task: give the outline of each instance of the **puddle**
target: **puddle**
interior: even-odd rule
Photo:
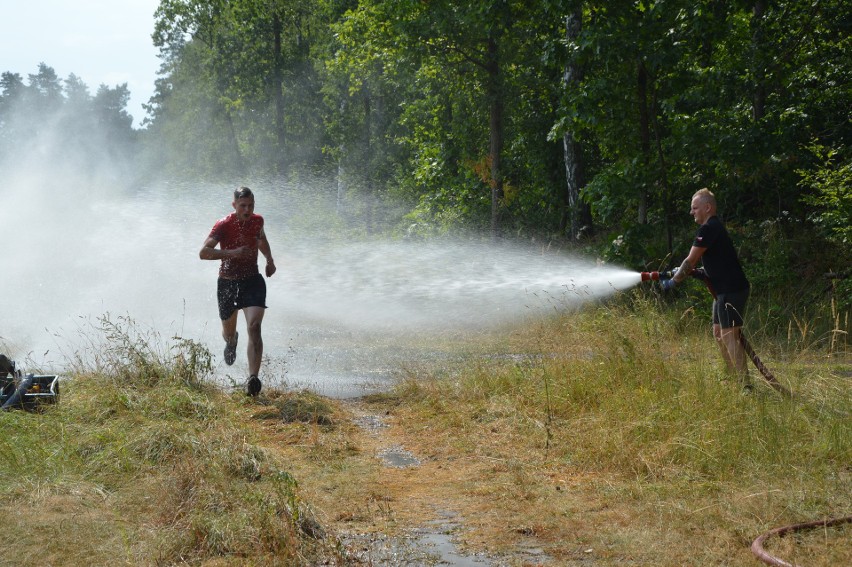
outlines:
[[[486,557],[477,555],[462,555],[451,540],[450,535],[445,533],[425,532],[418,530],[417,536],[420,546],[426,550],[433,549],[440,558],[439,564],[444,565],[451,565],[461,567],[474,567],[491,566],[492,564]]]
[[[374,433],[383,428],[389,427],[379,415],[365,415],[353,419],[354,423],[363,429],[369,432]]]
[[[377,456],[386,466],[394,468],[406,468],[419,466],[421,462],[414,454],[406,450],[401,445],[394,445],[383,449],[378,452]],[[370,414],[368,415],[363,415],[353,419],[354,423],[366,431],[375,435],[379,433],[381,429],[389,427],[381,417],[377,415]]]
[[[344,538],[350,558],[368,565],[378,565],[392,567],[434,566],[447,565],[462,567],[497,567],[485,557],[477,555],[465,555],[460,553],[451,539],[448,526],[444,525],[442,530],[433,530],[428,528],[418,529],[404,536],[392,537],[376,534],[360,534]]]
[[[420,460],[412,453],[406,450],[402,446],[396,445],[384,449],[379,452],[378,456],[387,466],[395,468],[403,468],[416,467],[421,464]]]
[[[459,550],[453,540],[453,534],[459,530],[462,524],[453,511],[438,511],[439,519],[397,536],[375,533],[346,534],[342,538],[348,558],[358,564],[372,565],[386,567],[418,567],[441,566],[472,567],[502,567],[516,564],[519,559],[525,564],[544,565],[548,558],[541,549],[527,548],[512,560],[502,562],[495,558],[481,553],[465,554]],[[380,450],[376,455],[385,466],[400,469],[418,467],[422,463],[415,455],[400,445],[393,445]],[[381,439],[385,428],[390,427],[380,415],[365,414],[354,417],[353,422],[368,433]]]
[[[550,559],[543,550],[533,547],[525,547],[517,553],[504,558],[490,557],[483,553],[465,554],[460,551],[453,540],[453,534],[461,526],[451,518],[456,518],[456,514],[447,512],[439,513],[444,519],[429,522],[425,527],[415,529],[401,536],[390,537],[383,534],[349,534],[342,538],[347,551],[348,558],[360,564],[388,567],[422,567],[443,566],[466,567],[507,567],[521,564],[528,565],[542,566],[551,564]]]

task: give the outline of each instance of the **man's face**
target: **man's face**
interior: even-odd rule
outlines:
[[[253,213],[255,204],[253,197],[236,199],[232,204],[238,218],[238,219],[244,221],[249,219]]]
[[[704,224],[710,217],[710,204],[704,200],[700,197],[694,197],[691,202],[691,210],[690,214],[694,217],[696,224]]]

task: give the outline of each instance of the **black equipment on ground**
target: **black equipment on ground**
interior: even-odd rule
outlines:
[[[21,371],[16,369],[16,364],[5,355],[0,354],[0,410],[4,411],[18,408],[33,411],[39,409],[40,405],[57,403],[59,399],[59,379],[57,375],[40,375],[30,374],[24,375]]]

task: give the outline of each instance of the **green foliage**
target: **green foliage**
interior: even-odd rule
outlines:
[[[843,65],[843,17],[837,18],[840,3],[770,5],[760,17],[752,13],[750,7],[714,2],[659,1],[627,6],[598,3],[587,4],[581,37],[568,49],[584,65],[584,80],[565,94],[561,124],[581,133],[586,144],[596,145],[601,155],[584,195],[602,224],[653,222],[654,215],[666,224],[674,221],[674,214],[697,188],[710,185],[720,199],[728,218],[764,220],[785,211],[803,217],[794,169],[806,159],[801,147],[817,132],[827,132],[833,148],[847,147],[849,136],[848,120],[836,101],[848,101],[848,65]],[[643,207],[647,207],[648,221],[642,219]],[[826,81],[813,81],[822,73]]]
[[[331,4],[296,0],[276,2],[253,0],[230,2],[201,0],[170,0],[161,2],[156,14],[154,43],[162,51],[164,79],[157,82],[157,90],[150,104],[151,158],[166,163],[170,172],[203,175],[250,171],[286,172],[295,164],[312,164],[320,158],[320,149],[324,143],[323,114],[317,70],[327,36]]]
[[[779,317],[774,324],[767,326],[761,325],[767,333],[786,333],[788,323],[796,313],[814,313],[834,301],[837,310],[842,313],[847,312],[852,304],[848,289],[844,287],[844,270],[848,270],[849,262],[845,259],[844,246],[840,243],[828,239],[814,230],[811,224],[786,213],[774,219],[729,226],[732,238],[739,250],[740,258],[752,286],[752,296],[755,301],[765,303],[767,308]],[[841,278],[834,283],[830,277],[837,277],[838,273]],[[835,323],[826,321],[829,326]]]
[[[602,255],[605,260],[618,265],[638,266],[645,270],[660,270],[670,268],[674,262],[671,256],[667,256],[664,244],[657,236],[658,228],[650,225],[630,225],[623,233],[609,236],[610,240],[608,246],[602,248]]]
[[[568,204],[562,136],[569,133],[579,146],[585,181],[580,194],[600,235],[596,252],[631,265],[663,265],[685,250],[692,228],[685,210],[692,192],[705,185],[715,192],[726,222],[748,228],[784,217],[810,220],[819,233],[800,232],[805,250],[849,240],[850,47],[848,10],[841,0],[765,3],[764,7],[707,0],[576,2],[459,1],[165,0],[159,3],[152,39],[161,52],[162,68],[143,131],[132,131],[125,111],[127,87],[101,88],[93,97],[73,74],[63,84],[46,64],[26,79],[9,71],[0,78],[0,149],[28,152],[46,139],[41,130],[61,118],[65,147],[132,156],[141,137],[145,164],[166,176],[230,176],[254,173],[293,173],[297,167],[323,168],[339,182],[339,214],[349,226],[359,222],[367,233],[429,234],[502,228],[518,237],[561,241]],[[755,277],[778,286],[771,273],[780,258],[754,251]],[[568,38],[565,15],[578,15],[580,28]],[[379,211],[391,202],[394,218],[380,218]],[[625,245],[617,252],[610,244],[620,234]]]
[[[818,161],[817,168],[812,170],[806,169],[797,170],[802,177],[801,186],[809,190],[802,198],[805,203],[812,206],[814,209],[808,219],[821,229],[825,237],[845,247],[852,244],[852,161],[848,157],[844,162],[836,163],[841,156],[837,150],[814,145],[811,149]]]

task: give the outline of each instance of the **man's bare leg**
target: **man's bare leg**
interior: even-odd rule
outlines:
[[[741,327],[734,327],[725,329],[719,328],[720,346],[729,369],[731,373],[739,379],[743,386],[747,387],[751,387],[748,371],[746,354],[740,339],[741,335]],[[714,324],[714,334],[716,330]]]
[[[229,344],[232,343],[234,338],[236,334],[238,311],[234,311],[231,316],[227,319],[222,321],[222,335],[225,342]]]
[[[726,365],[726,371],[730,374],[735,374],[735,366],[727,346],[723,338],[722,329],[720,325],[714,323],[713,328],[713,334],[720,351],[720,353]]]
[[[247,351],[249,375],[259,376],[263,352],[263,343],[261,331],[262,322],[265,312],[265,308],[261,307],[246,307],[244,310],[246,322],[248,338]]]
[[[225,359],[227,364],[233,364],[233,358],[229,359],[228,347],[234,347],[235,349],[237,338],[237,320],[239,311],[235,310],[228,319],[222,321],[222,335],[226,345]],[[232,357],[236,355],[233,349],[230,353]]]

